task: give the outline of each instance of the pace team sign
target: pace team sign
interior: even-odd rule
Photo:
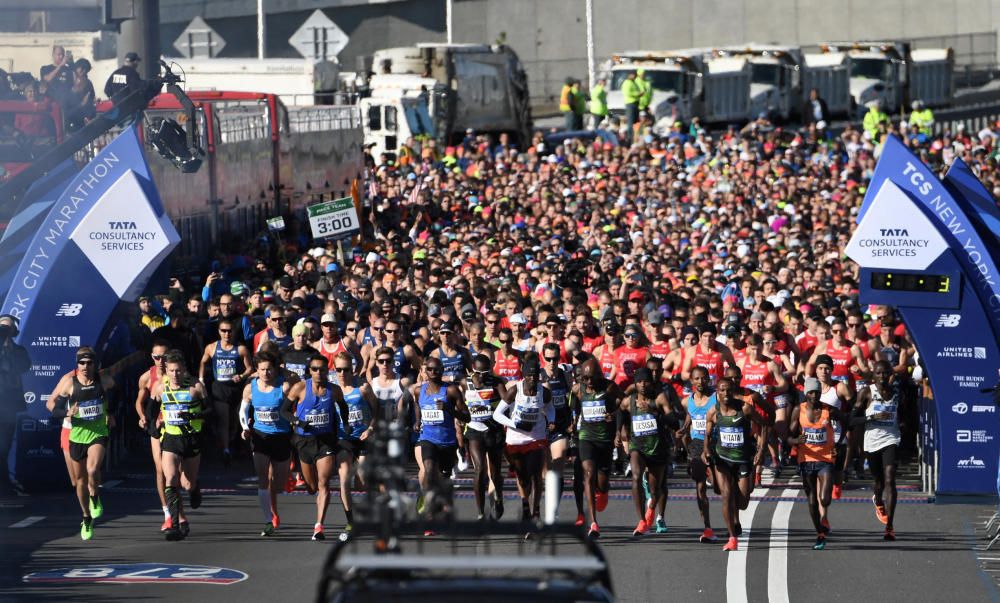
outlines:
[[[313,237],[317,239],[326,238],[342,238],[356,233],[360,231],[359,221],[356,208],[352,197],[347,197],[309,206],[307,209]]]

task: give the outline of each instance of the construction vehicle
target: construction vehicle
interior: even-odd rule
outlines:
[[[374,72],[365,83],[370,96],[360,100],[366,146],[371,146],[373,157],[379,157],[382,153],[395,154],[409,138],[433,139],[444,144],[460,140],[467,130],[491,134],[508,133],[513,144],[525,144],[530,140],[532,124],[526,73],[516,53],[506,45],[456,44],[421,44],[416,46],[380,50],[374,54],[372,64]]]
[[[952,103],[954,92],[953,74],[954,68],[954,54],[951,48],[911,49],[909,42],[834,42],[821,45],[820,50],[825,53],[843,52],[849,60],[851,96],[855,115],[863,114],[874,101],[881,101],[883,109],[892,114],[908,108],[913,100],[920,100],[930,107],[946,106]]]
[[[643,69],[643,76],[652,85],[652,99],[649,108],[657,131],[662,131],[677,120],[686,121],[697,115],[705,123],[722,123],[746,121],[750,116],[750,93],[751,63],[744,57],[716,56],[712,49],[687,49],[670,51],[630,51],[613,55],[610,64],[610,83],[608,97],[608,110],[617,115],[624,114],[624,99],[620,88],[630,73]]]

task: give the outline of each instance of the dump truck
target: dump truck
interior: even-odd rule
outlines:
[[[477,133],[509,134],[513,143],[522,145],[530,142],[532,124],[526,73],[516,53],[506,45],[460,44],[421,44],[416,46],[385,49],[375,52],[372,59],[372,73],[364,84],[369,94],[360,101],[366,145],[371,145],[373,157],[386,153],[393,154],[410,138],[431,138],[445,144],[460,140],[469,128]]]

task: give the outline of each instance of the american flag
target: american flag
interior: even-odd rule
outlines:
[[[420,194],[423,188],[423,179],[418,179],[416,184],[411,191],[406,203],[408,205],[414,205],[418,203]]]
[[[370,201],[374,201],[374,200],[378,195],[378,187],[374,176],[371,172],[367,174],[368,184],[368,196]]]

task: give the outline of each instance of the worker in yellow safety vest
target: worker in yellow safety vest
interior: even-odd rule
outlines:
[[[639,83],[637,83],[637,76],[636,72],[629,72],[621,85],[621,89],[623,97],[625,118],[628,135],[631,136],[635,124],[638,120],[640,99],[642,95],[642,90]]]
[[[880,100],[876,100],[871,103],[868,111],[864,116],[862,125],[864,132],[870,135],[872,140],[877,142],[877,138],[879,133],[879,124],[885,124],[890,127],[891,123],[889,116],[882,109],[882,104]]]
[[[934,124],[934,116],[932,110],[927,108],[923,101],[918,99],[912,102],[912,112],[910,116],[910,124],[917,133],[929,137],[932,133],[932,128]]]
[[[641,94],[638,104],[638,108],[640,112],[647,112],[651,103],[652,97],[652,87],[651,82],[644,77],[645,70],[641,68],[637,70],[636,83],[640,86]]]
[[[573,87],[576,80],[571,77],[567,77],[561,91],[560,96],[559,110],[564,116],[564,122],[566,130],[574,130],[573,126],[575,119],[575,110],[576,102],[574,98],[574,92]]]
[[[591,115],[592,129],[596,129],[599,125],[608,116],[606,79],[598,79],[596,85],[590,90],[590,97],[589,110]]]

